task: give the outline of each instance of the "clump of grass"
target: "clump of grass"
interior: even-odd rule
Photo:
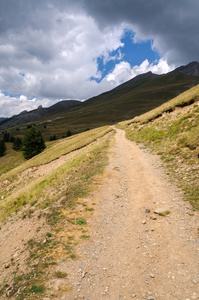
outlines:
[[[56,271],[54,274],[56,278],[66,278],[67,277],[67,273],[65,272],[60,271]]]
[[[86,208],[86,211],[94,211],[94,208]]]
[[[87,235],[82,235],[81,234],[80,239],[89,239],[91,237]]]
[[[76,225],[86,225],[87,223],[85,219],[84,218],[80,218],[76,220]]]
[[[51,236],[52,238],[52,234],[48,232],[47,231],[46,237],[50,238]]]
[[[46,288],[42,285],[32,285],[31,289],[30,287],[28,291],[30,293],[38,294],[36,293],[44,293],[45,289]]]

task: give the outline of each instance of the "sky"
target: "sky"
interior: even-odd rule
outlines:
[[[199,61],[199,1],[195,0],[89,0],[0,0],[0,117],[9,117],[22,111],[35,109],[40,105],[47,107],[63,99],[84,100],[108,90],[140,74],[150,71],[157,74],[167,73],[177,67],[193,61]]]

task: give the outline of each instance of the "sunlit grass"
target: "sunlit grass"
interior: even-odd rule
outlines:
[[[0,157],[0,175],[3,175],[1,174],[6,173],[13,169],[17,167],[25,161],[24,157],[23,156],[22,152],[17,152],[12,149],[13,144],[11,143],[6,143],[6,149],[7,147],[6,154],[6,155],[2,157]]]
[[[61,197],[64,197],[66,202],[70,207],[74,205],[74,199],[87,194],[92,186],[92,177],[102,172],[106,159],[105,152],[108,146],[110,136],[105,136],[92,145],[84,149],[78,154],[64,163],[58,168],[43,176],[27,181],[26,186],[21,187],[18,191],[11,191],[11,194],[7,196],[4,200],[0,202],[0,219],[5,220],[10,213],[18,211],[24,206],[28,204],[44,208],[49,207]],[[96,138],[96,134],[93,138]]]
[[[132,123],[139,123],[143,124],[149,122],[149,121],[154,119],[161,115],[165,112],[171,111],[177,107],[182,107],[190,104],[190,103],[198,101],[199,97],[199,85],[196,86],[188,90],[169,101],[154,109],[146,113],[136,117],[130,120],[126,121],[120,123],[120,127],[124,127]]]
[[[79,149],[85,146],[106,134],[107,133],[111,130],[109,126],[104,126],[106,127],[101,127],[96,129],[84,132],[65,139],[54,142],[46,149],[40,154],[25,162],[16,168],[5,174],[4,174],[0,177],[0,181],[14,176],[19,173],[31,167],[45,164],[58,158],[61,156],[71,152],[72,151]],[[17,157],[20,155],[21,158],[22,154],[17,152],[12,152],[14,156],[14,160],[15,160],[15,156]],[[8,165],[8,160],[7,163]]]

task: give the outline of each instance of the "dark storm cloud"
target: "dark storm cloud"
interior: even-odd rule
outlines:
[[[154,46],[160,51],[162,55],[167,56],[169,63],[174,63],[177,65],[189,62],[195,60],[199,60],[199,1],[193,0],[124,0],[120,1],[114,0],[107,0],[103,1],[93,0],[92,1],[84,0],[84,6],[87,12],[93,16],[97,21],[100,27],[112,26],[119,23],[124,22],[131,24],[140,38],[154,39]]]
[[[195,0],[121,0],[78,0],[74,1],[68,0],[44,0],[40,1],[26,0],[2,0],[0,3],[0,34],[5,37],[9,36],[11,40],[16,34],[21,33],[29,28],[39,34],[40,31],[50,34],[55,22],[62,22],[62,18],[54,19],[55,10],[62,12],[73,12],[75,13],[83,11],[95,19],[101,29],[107,27],[120,25],[122,23],[128,23],[136,31],[138,38],[154,39],[154,46],[159,50],[162,55],[167,57],[169,63],[174,63],[177,65],[195,60],[199,60],[199,16],[199,1]],[[40,54],[38,49],[26,48],[26,52],[30,54],[38,57],[42,60],[47,60],[51,58],[50,50],[42,46]]]

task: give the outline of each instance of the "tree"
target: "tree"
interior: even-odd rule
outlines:
[[[66,136],[69,137],[72,135],[71,131],[69,130],[68,129]]]
[[[32,127],[25,135],[23,139],[23,148],[22,148],[24,156],[27,159],[29,159],[38,154],[42,152],[46,147],[44,140],[42,136],[41,132],[34,127]]]
[[[2,140],[0,140],[0,157],[4,156],[6,152],[6,146],[4,141]]]
[[[14,138],[13,144],[13,148],[15,151],[19,151],[22,150],[22,139],[20,138],[16,138],[15,140]]]
[[[53,141],[57,139],[56,135],[52,135],[54,136],[50,136],[49,141]]]
[[[3,141],[5,142],[9,142],[10,138],[10,134],[8,132],[4,132]]]

